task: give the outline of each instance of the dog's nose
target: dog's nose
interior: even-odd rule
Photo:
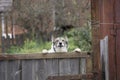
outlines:
[[[62,45],[61,41],[59,44]]]

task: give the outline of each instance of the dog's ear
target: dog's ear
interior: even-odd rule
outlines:
[[[68,42],[68,37],[66,36],[64,37],[67,42]]]
[[[68,37],[66,36],[64,37],[67,45],[67,49],[68,47]]]
[[[55,39],[53,35],[51,38],[52,43],[53,42],[54,42]]]

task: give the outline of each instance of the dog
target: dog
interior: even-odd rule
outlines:
[[[62,52],[68,52],[68,38],[66,37],[58,37],[56,38],[52,37],[52,42],[51,49],[49,50],[44,49],[42,52],[43,53],[49,53]]]
[[[50,50],[44,49],[43,49],[42,53],[49,53],[62,52],[68,52],[68,38],[66,37],[58,37],[56,38],[52,37],[52,42],[51,49]],[[71,52],[81,53],[81,49],[80,48],[76,48]]]

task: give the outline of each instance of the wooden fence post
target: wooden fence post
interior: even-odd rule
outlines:
[[[108,37],[107,35],[104,39],[100,40],[100,50],[101,56],[101,60],[102,64],[101,62],[102,66],[102,71],[104,74],[104,76],[105,80],[109,80],[109,68],[108,64],[109,66],[108,57],[109,57],[108,54]]]
[[[0,14],[0,55],[2,52],[2,30],[1,19],[1,12]]]
[[[103,80],[100,78],[102,78],[101,74],[101,70],[100,57],[100,39],[101,35],[100,30],[100,6],[101,8],[100,1],[102,0],[91,0],[91,12],[92,26],[92,42],[93,56],[93,64],[94,62],[93,67],[95,78],[97,80]]]

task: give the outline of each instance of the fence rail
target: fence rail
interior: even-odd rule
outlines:
[[[76,75],[86,75],[87,77],[87,73],[90,73],[92,71],[90,63],[91,59],[90,55],[87,55],[87,53],[57,53],[53,54],[26,54],[8,55],[0,55],[0,75],[1,79],[0,80],[44,80],[51,79],[53,75],[54,80],[61,80],[58,78],[62,77],[64,78],[65,76],[69,77],[69,75],[72,76],[72,79],[75,78],[74,80],[77,78],[81,78],[86,80],[86,79],[88,80],[89,77],[85,79],[84,76],[83,77],[77,76],[79,77],[75,77]],[[67,80],[71,80],[71,78],[67,78],[69,79],[64,79]],[[57,78],[55,77],[54,79],[54,76],[58,76]]]
[[[9,54],[8,55],[4,54],[1,54],[0,56],[0,60],[10,60],[23,59],[51,59],[58,58],[56,59],[63,58],[67,58],[65,59],[72,58],[90,58],[90,55],[86,55],[88,54],[86,52],[78,53],[74,52],[71,52],[67,53],[62,53],[50,54],[46,53],[40,54],[42,53],[36,53],[24,54],[20,53],[22,54],[11,54],[13,55]]]
[[[94,77],[92,73],[87,73],[89,74],[85,74],[79,75],[81,74],[77,75],[73,75],[61,76],[49,76],[47,80],[75,80],[85,79],[89,80],[87,79],[91,80],[89,79],[93,80],[93,76]]]

